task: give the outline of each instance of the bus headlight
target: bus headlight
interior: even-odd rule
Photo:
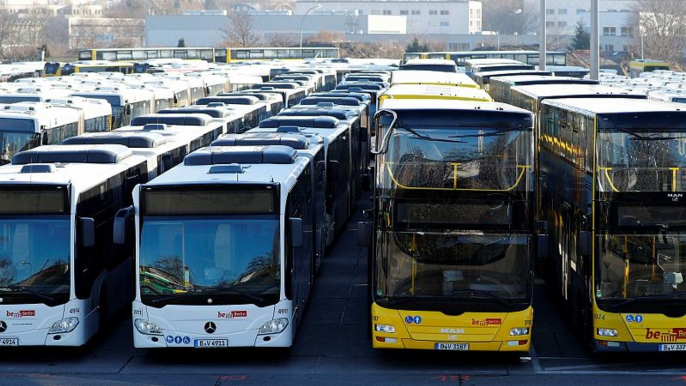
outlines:
[[[391,333],[395,333],[395,328],[393,325],[381,324],[375,324],[375,330],[376,332]]]
[[[258,331],[258,335],[271,334],[281,333],[288,325],[288,319],[284,318],[280,318],[278,319],[274,319],[267,322],[261,327],[260,327]]]
[[[67,333],[72,331],[76,328],[79,323],[79,319],[75,317],[68,317],[70,318],[65,318],[57,321],[51,326],[48,332],[50,334],[63,333]]]
[[[610,337],[617,337],[618,335],[617,329],[599,328],[597,329],[597,333],[599,336]]]
[[[529,331],[529,329],[527,328],[514,328],[510,330],[510,336],[517,336],[528,335]]]
[[[159,326],[154,323],[144,319],[135,319],[134,324],[136,328],[141,334],[150,335],[162,335],[162,330]]]

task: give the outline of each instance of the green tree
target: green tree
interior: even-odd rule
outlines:
[[[569,47],[570,50],[585,50],[590,49],[590,33],[586,31],[584,24],[579,20],[576,25],[573,37]]]
[[[415,37],[411,43],[406,47],[406,52],[425,52],[430,51],[430,48],[428,44],[424,42],[420,44],[420,43],[416,37]]]

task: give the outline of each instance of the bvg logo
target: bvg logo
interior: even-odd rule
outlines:
[[[672,331],[654,331],[647,327],[645,339],[658,340],[662,342],[675,342],[678,340],[686,340],[686,328],[673,328]]]

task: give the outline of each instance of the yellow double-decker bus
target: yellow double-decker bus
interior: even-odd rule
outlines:
[[[647,352],[686,351],[686,227],[686,113],[678,104],[636,99],[608,98],[543,100],[540,112],[540,149],[541,220],[547,221],[550,229],[549,251],[545,278],[555,290],[570,320],[594,350],[604,352]]]
[[[371,333],[374,348],[473,351],[527,352],[531,344],[534,252],[545,249],[546,235],[536,235],[534,219],[533,140],[533,113],[501,103],[436,99],[386,99],[375,117],[375,126],[377,130],[373,190],[373,209],[367,213],[370,220],[358,224],[358,242],[369,249],[369,293]]]

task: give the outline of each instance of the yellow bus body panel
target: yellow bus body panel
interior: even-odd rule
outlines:
[[[492,313],[468,312],[454,316],[435,311],[411,311],[387,309],[379,306],[374,303],[371,310],[372,314],[372,339],[374,348],[397,349],[414,349],[435,350],[437,344],[468,344],[468,351],[528,351],[531,343],[531,332],[533,317],[533,309],[530,305],[526,310],[508,313]],[[510,336],[510,330],[514,328],[528,328],[528,335]],[[392,325],[395,329],[395,333],[383,332],[376,331],[376,325]]]
[[[637,313],[619,313],[605,312],[601,310],[594,303],[593,310],[594,338],[601,341],[616,342],[662,344],[686,344],[686,316],[682,317],[671,317],[661,314]],[[602,336],[598,335],[598,329],[613,329],[617,331],[617,337]]]

